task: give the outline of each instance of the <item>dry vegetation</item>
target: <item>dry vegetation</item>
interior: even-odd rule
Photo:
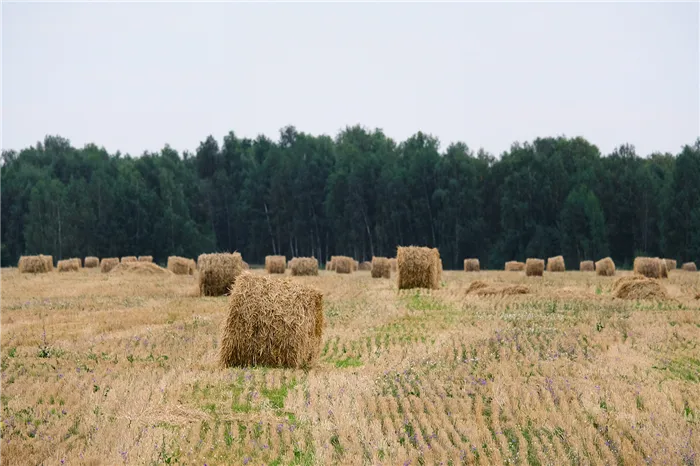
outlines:
[[[700,274],[675,270],[657,283],[668,296],[651,299],[617,299],[618,278],[633,276],[623,271],[613,278],[578,272],[544,273],[543,277],[525,277],[525,273],[480,271],[479,275],[445,270],[438,290],[397,290],[396,280],[373,280],[369,274],[339,274],[321,271],[319,276],[285,278],[295,284],[314,287],[323,293],[325,325],[318,362],[311,370],[267,368],[219,368],[220,330],[228,315],[229,296],[199,297],[198,275],[107,273],[85,268],[73,273],[19,274],[17,269],[2,269],[2,465],[41,464],[375,464],[393,465],[486,464],[697,464],[700,447],[700,345]],[[268,275],[270,281],[285,280],[284,276]]]

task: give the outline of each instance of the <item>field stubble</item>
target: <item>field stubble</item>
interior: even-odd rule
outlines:
[[[672,299],[660,302],[613,299],[613,277],[597,277],[593,273],[565,272],[527,279],[522,272],[444,272],[441,289],[429,291],[397,290],[395,280],[372,280],[368,271],[345,275],[321,271],[319,276],[290,278],[324,291],[326,325],[319,365],[310,371],[257,368],[216,369],[216,355],[227,297],[199,298],[196,276],[105,274],[85,269],[73,274],[19,274],[16,269],[2,269],[2,464],[414,464],[697,464],[700,447],[700,348],[699,275],[674,270],[663,283]],[[467,286],[477,278],[493,286],[522,284],[531,292],[510,296],[466,294]]]

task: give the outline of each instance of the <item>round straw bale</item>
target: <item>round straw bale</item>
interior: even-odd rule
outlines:
[[[47,259],[46,258],[51,256],[33,255],[35,256],[21,256],[18,263],[18,268],[20,273],[46,273],[50,271]],[[53,265],[51,261],[51,266]]]
[[[358,270],[363,271],[371,271],[372,267],[372,263],[368,261],[364,261],[360,263],[359,262]]]
[[[276,279],[266,276],[243,272],[237,277],[236,282],[231,291],[228,306],[228,315],[222,329],[219,353],[219,362],[222,367],[239,366],[264,366],[294,368],[309,368],[314,364],[320,353],[324,323],[323,296],[320,291],[288,279]]]
[[[139,256],[138,259],[139,262],[153,262],[153,257],[149,255],[145,256]]]
[[[580,264],[580,271],[585,272],[591,272],[595,271],[595,265],[593,261],[588,260],[586,261],[581,261]]]
[[[615,266],[614,262],[611,257],[607,257],[600,260],[595,263],[595,267],[596,275],[601,276],[611,276],[615,275]]]
[[[696,262],[687,262],[682,265],[682,270],[684,271],[695,272],[697,271],[697,267],[695,263]]]
[[[132,262],[137,262],[137,260],[136,256],[125,256],[121,258],[121,263]]]
[[[167,262],[167,269],[175,274],[180,275],[188,275],[192,273],[191,271],[193,260],[188,258],[185,258],[177,256],[169,256]]]
[[[547,272],[565,272],[565,264],[563,256],[560,255],[558,256],[548,258],[547,263]]]
[[[111,271],[115,266],[119,264],[119,258],[103,258],[100,263],[100,268],[102,273],[107,273]]]
[[[80,267],[79,263],[80,263],[78,258],[77,262],[75,259],[67,259],[58,261],[57,268],[58,272],[64,272],[79,271]]]
[[[99,258],[92,256],[86,256],[84,260],[84,264],[85,268],[95,268],[99,266]]]
[[[410,246],[408,247],[398,247],[397,253],[398,271],[398,289],[420,288],[438,289],[440,284],[442,265],[438,249],[434,248]]]
[[[473,258],[466,258],[468,259],[464,259],[464,271],[467,272],[479,272],[480,270],[480,263],[479,259]]]
[[[391,268],[390,263],[388,258],[384,257],[376,257],[376,256],[372,258],[371,267],[371,277],[374,278],[387,278],[387,279],[391,277]]]
[[[201,254],[198,259],[197,265],[199,270],[199,282],[200,294],[204,296],[219,296],[227,294],[230,288],[234,285],[236,278],[243,270],[242,258],[239,252],[229,253]]]
[[[524,271],[526,267],[526,264],[522,262],[516,261],[509,261],[505,263],[504,271]]]
[[[284,274],[286,267],[286,257],[281,255],[269,255],[265,257],[265,269],[267,273],[272,274]]]
[[[334,258],[332,259],[336,273],[341,274],[348,274],[353,272],[353,261],[350,257],[344,256],[334,256]]]
[[[667,271],[669,272],[676,269],[677,267],[677,261],[673,259],[663,259],[666,265]]]
[[[635,257],[633,268],[635,274],[643,275],[649,278],[664,278],[667,274],[665,264],[665,262],[658,258],[644,257]]]
[[[293,263],[291,268],[292,276],[311,276],[318,275],[318,260],[314,257],[301,257],[293,259]]]
[[[543,276],[544,269],[545,267],[545,263],[543,259],[533,258],[528,258],[526,261],[526,266],[525,268],[526,276]]]
[[[661,300],[670,299],[665,289],[657,280],[641,275],[631,275],[622,277],[615,281],[613,288],[613,295],[618,298],[627,299],[638,299]]]

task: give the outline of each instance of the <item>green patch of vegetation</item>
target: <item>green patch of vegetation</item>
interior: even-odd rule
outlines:
[[[284,408],[284,402],[288,394],[289,390],[294,388],[298,382],[294,379],[289,383],[284,383],[278,388],[271,389],[263,388],[261,391],[263,395],[269,400],[272,407],[277,410],[280,410]]]
[[[652,366],[653,368],[664,371],[667,371],[672,377],[691,382],[696,383],[700,382],[700,359],[685,357],[676,359],[672,360],[665,364],[657,366]]]
[[[416,291],[411,297],[406,300],[406,305],[407,309],[414,311],[448,310],[449,306],[433,297],[421,294],[421,291]]]
[[[339,435],[335,434],[330,438],[330,442],[333,447],[335,456],[339,458],[343,456],[344,450],[340,442]]]
[[[348,357],[341,359],[335,361],[335,366],[338,368],[361,367],[363,364],[359,357],[352,357],[348,356]]]

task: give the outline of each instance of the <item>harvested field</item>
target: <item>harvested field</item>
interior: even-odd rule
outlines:
[[[698,274],[677,272],[658,282],[668,297],[618,299],[616,279],[573,271],[548,274],[535,280],[522,273],[483,271],[477,275],[444,270],[440,289],[398,291],[394,280],[376,280],[366,273],[343,275],[321,270],[318,276],[282,278],[254,268],[250,273],[274,282],[288,280],[296,285],[317,288],[323,295],[324,328],[317,363],[309,370],[262,367],[219,368],[220,331],[228,316],[229,296],[200,297],[193,276],[176,274],[100,273],[85,268],[73,273],[20,274],[16,268],[1,269],[2,406],[2,465],[48,464],[382,464],[386,465],[537,464],[695,464],[700,446],[697,425],[700,408],[700,348],[697,344],[700,315]],[[478,291],[527,288],[527,295]],[[636,282],[649,280],[620,270],[616,275]]]

